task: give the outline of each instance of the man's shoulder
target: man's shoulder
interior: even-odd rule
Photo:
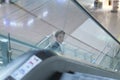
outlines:
[[[54,42],[52,46],[56,46],[56,47],[60,46],[58,42]]]

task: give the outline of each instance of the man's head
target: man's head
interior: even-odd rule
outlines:
[[[60,43],[62,43],[64,40],[65,32],[61,30],[57,31],[55,34],[56,40]]]

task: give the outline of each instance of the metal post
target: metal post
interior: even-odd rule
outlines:
[[[8,40],[4,39],[0,39],[0,41],[1,51],[3,64],[6,65],[9,63],[9,59],[8,46]]]

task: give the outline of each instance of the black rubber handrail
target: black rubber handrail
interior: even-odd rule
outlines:
[[[71,0],[80,8],[93,20],[98,24],[100,28],[101,28],[111,37],[120,45],[120,42],[107,30],[103,27],[103,25],[98,22],[86,9],[76,0]]]

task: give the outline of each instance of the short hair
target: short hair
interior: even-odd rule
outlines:
[[[61,34],[65,35],[65,32],[62,30],[60,30],[55,33],[55,37],[58,37],[59,34]]]

